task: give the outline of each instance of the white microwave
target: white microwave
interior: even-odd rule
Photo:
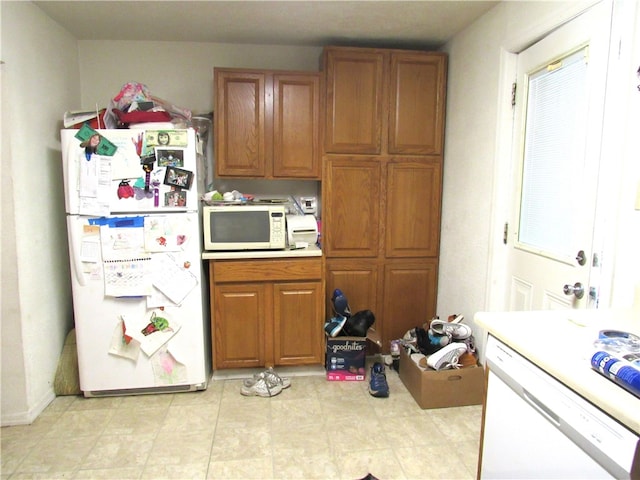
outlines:
[[[209,251],[228,250],[259,250],[282,249],[286,247],[286,213],[284,205],[216,205],[216,206],[203,206],[204,249]]]

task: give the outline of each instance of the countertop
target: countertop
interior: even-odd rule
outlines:
[[[270,259],[285,258],[289,259],[294,258],[315,257],[322,256],[322,251],[317,245],[309,245],[308,247],[299,249],[267,250],[254,250],[232,251],[205,251],[202,255],[202,259],[207,260],[234,259],[239,259],[243,260],[252,259]]]
[[[600,330],[621,330],[640,335],[640,312],[631,310],[553,310],[547,311],[512,312],[478,312],[474,317],[475,322],[489,333],[496,337],[527,358],[539,367],[636,433],[640,435],[640,398],[627,391],[591,368],[590,359],[595,350],[594,344]]]

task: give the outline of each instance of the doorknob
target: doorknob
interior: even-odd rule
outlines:
[[[576,282],[574,286],[568,285],[569,284],[564,285],[563,290],[565,295],[575,295],[576,299],[581,299],[584,295],[584,289],[583,285],[579,282]]]

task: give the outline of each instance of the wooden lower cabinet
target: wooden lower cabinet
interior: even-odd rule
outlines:
[[[214,368],[258,367],[265,364],[265,311],[267,307],[267,290],[265,284],[247,283],[249,284],[222,284],[214,286],[212,300],[212,329],[214,360]]]
[[[437,277],[437,259],[421,259],[395,260],[387,261],[384,267],[384,291],[382,311],[384,316],[382,330],[383,347],[388,349],[390,340],[402,338],[408,330],[422,325],[436,314]]]
[[[391,340],[402,338],[408,330],[420,326],[436,314],[437,270],[437,259],[414,258],[410,259],[326,259],[327,312],[331,313],[330,298],[334,289],[339,287],[347,297],[352,313],[367,309],[371,310],[376,316],[374,328],[379,334],[382,341],[382,352],[388,352]]]
[[[323,364],[324,288],[322,258],[313,257],[293,260],[210,260],[211,313],[213,361],[214,369],[220,369],[282,365]]]
[[[324,333],[323,329],[324,323],[321,313],[323,309],[323,303],[322,286],[320,282],[296,283],[277,283],[273,285],[274,316],[273,345],[273,353],[276,365],[294,365],[323,363],[324,359],[322,342]]]

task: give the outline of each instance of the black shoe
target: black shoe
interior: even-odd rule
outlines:
[[[363,310],[358,312],[357,312],[352,316],[348,318],[343,328],[344,332],[349,336],[366,337],[368,329],[375,323],[375,315],[369,310]]]

